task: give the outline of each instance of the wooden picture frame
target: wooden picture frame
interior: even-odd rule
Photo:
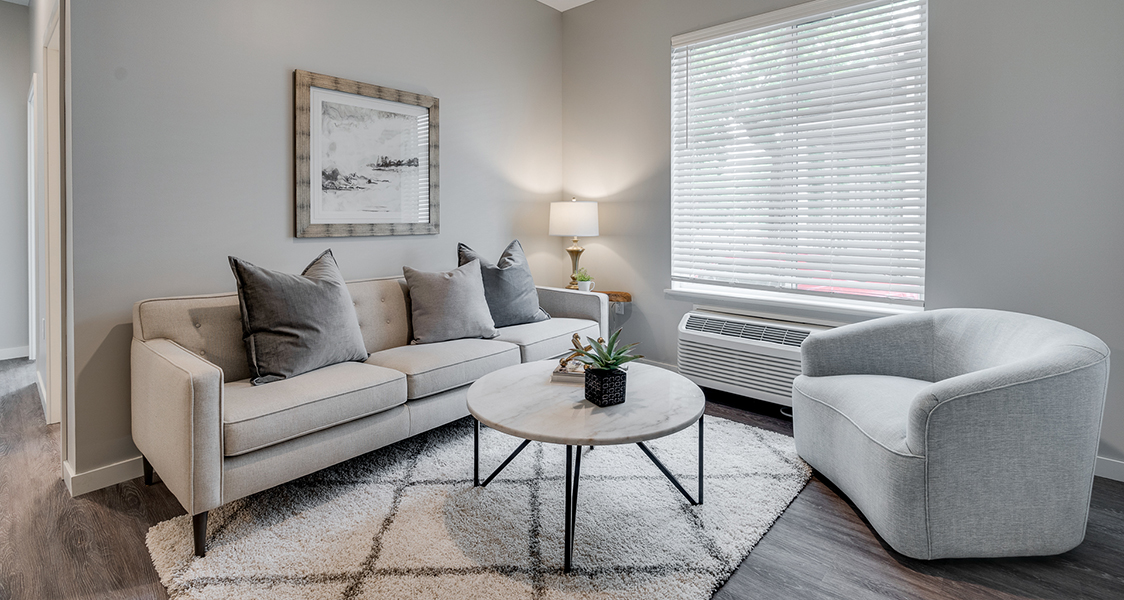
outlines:
[[[296,238],[401,235],[431,235],[439,233],[439,103],[437,98],[300,70],[294,72]]]

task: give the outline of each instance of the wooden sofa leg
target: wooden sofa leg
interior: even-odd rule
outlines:
[[[194,546],[194,552],[196,557],[204,557],[206,550],[207,510],[193,516]]]
[[[144,478],[144,482],[146,486],[150,486],[154,484],[154,471],[152,466],[148,459],[142,455],[143,468]]]

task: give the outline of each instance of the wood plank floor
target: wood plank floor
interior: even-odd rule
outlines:
[[[915,561],[891,551],[874,533],[851,504],[828,483],[816,475],[729,580],[715,595],[715,600],[770,599],[976,599],[1124,599],[1124,483],[1096,478],[1086,540],[1077,549],[1056,557],[1024,559]],[[167,598],[143,545],[148,527],[185,512],[162,484],[147,487],[138,479],[72,499],[59,477],[58,426],[46,426],[34,382],[33,365],[23,360],[0,361],[0,600],[71,598]],[[708,393],[707,413],[791,435],[791,421],[779,415],[775,406],[721,393]]]

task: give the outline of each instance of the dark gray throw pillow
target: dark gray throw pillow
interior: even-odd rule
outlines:
[[[409,290],[414,343],[427,343],[464,338],[492,338],[498,335],[488,309],[478,261],[472,261],[450,272],[423,272],[404,266],[403,271]]]
[[[474,260],[479,260],[487,305],[496,328],[546,320],[551,317],[540,306],[536,287],[524,252],[519,241],[515,239],[504,251],[496,265],[487,261],[465,244],[458,243],[458,254],[459,264],[463,265]]]
[[[262,268],[232,256],[229,261],[237,283],[245,342],[254,386],[288,378],[329,365],[349,361],[365,361],[368,357],[351,297],[331,251],[327,250],[310,263],[299,276]]]

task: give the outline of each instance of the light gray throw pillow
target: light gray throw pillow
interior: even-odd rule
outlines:
[[[259,385],[288,378],[329,365],[349,361],[364,361],[368,358],[352,299],[330,249],[311,262],[299,276],[262,268],[232,256],[229,261],[237,283],[243,328],[253,385]]]
[[[479,263],[474,260],[449,272],[422,272],[409,267],[402,268],[409,289],[414,339],[415,343],[429,343],[462,338],[492,338],[498,335],[485,298]]]
[[[480,264],[485,296],[495,327],[502,327],[546,320],[551,317],[540,306],[536,287],[524,252],[519,241],[514,239],[504,251],[496,265],[489,262],[463,243],[458,243],[458,257],[460,266],[477,259]]]

